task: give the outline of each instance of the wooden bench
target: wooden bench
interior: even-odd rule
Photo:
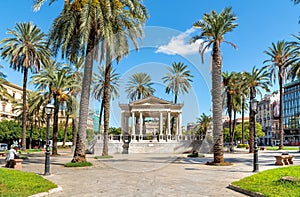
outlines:
[[[6,153],[4,152],[0,152],[0,156],[5,157],[6,155]]]
[[[6,167],[11,168],[18,169],[22,169],[22,163],[23,159],[15,159],[8,161],[8,162],[6,166]]]
[[[278,155],[273,157],[277,158],[276,159],[275,165],[279,165],[283,166],[286,165],[293,164],[293,160],[294,156],[292,155]]]

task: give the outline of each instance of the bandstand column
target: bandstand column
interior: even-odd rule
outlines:
[[[163,133],[163,115],[161,111],[160,113],[160,135],[164,134]]]
[[[140,119],[139,117],[140,121],[140,130],[139,128],[140,132],[139,130],[140,137],[142,135],[143,125],[143,121],[142,112],[140,112]]]
[[[178,122],[179,118],[180,117],[176,117],[176,135],[180,134],[179,133],[179,120]]]
[[[126,131],[125,130],[125,117],[124,116],[125,112],[123,110],[121,113],[121,132],[122,130],[121,134],[124,135]]]
[[[167,121],[167,127],[168,135],[172,134],[171,133],[170,126],[170,112],[168,112]]]
[[[131,135],[133,135],[134,137],[135,133],[135,115],[133,111],[132,113],[132,131]]]
[[[179,113],[178,122],[179,131],[179,135],[182,135],[182,113]]]

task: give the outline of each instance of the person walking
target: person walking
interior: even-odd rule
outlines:
[[[19,154],[17,153],[18,149],[18,146],[12,146],[14,147],[10,149],[8,154],[6,158],[6,163],[5,167],[10,168],[15,168],[13,167],[17,164],[16,163],[14,159],[18,159],[19,158]]]

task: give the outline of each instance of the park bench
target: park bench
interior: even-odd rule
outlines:
[[[278,155],[274,156],[276,159],[275,165],[282,165],[280,166],[286,165],[293,164],[293,160],[294,156],[292,155],[285,154],[281,155]]]
[[[10,168],[18,169],[22,169],[22,163],[23,159],[12,159],[14,160],[10,160],[7,167]]]
[[[0,156],[5,157],[6,155],[6,153],[4,152],[0,152]]]

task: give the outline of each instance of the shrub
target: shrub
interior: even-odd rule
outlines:
[[[249,144],[238,144],[237,148],[249,148]]]

